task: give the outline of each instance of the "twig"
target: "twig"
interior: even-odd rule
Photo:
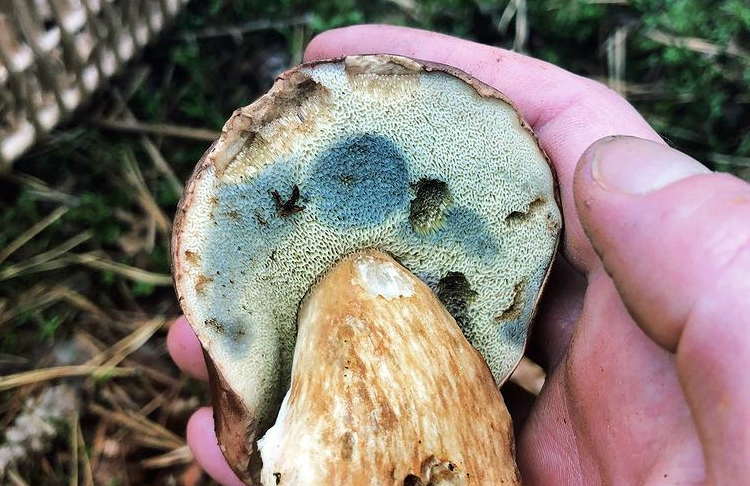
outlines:
[[[608,85],[617,92],[622,95],[626,94],[624,79],[626,64],[626,51],[627,45],[626,43],[629,30],[628,26],[620,26],[606,39],[606,46],[608,69]]]
[[[715,56],[722,53],[743,59],[750,60],[750,54],[732,43],[725,46],[719,45],[700,38],[692,37],[682,37],[668,34],[659,30],[653,29],[646,32],[646,37],[653,41],[663,45],[679,47],[685,48],[691,51],[696,52],[710,56]]]
[[[528,358],[524,356],[518,366],[509,379],[509,380],[535,396],[538,396],[544,384],[546,377],[544,370],[537,364]]]

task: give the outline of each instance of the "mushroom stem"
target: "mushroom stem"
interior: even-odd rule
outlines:
[[[402,266],[383,253],[370,251],[348,256],[336,264],[309,292],[298,313],[298,333],[290,387],[276,422],[258,444],[263,464],[261,479],[262,485],[319,485],[338,484],[410,486],[461,486],[521,483],[515,462],[511,420],[488,366],[463,335],[453,319],[430,289]]]

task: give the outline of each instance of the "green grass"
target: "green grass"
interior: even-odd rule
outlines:
[[[232,1],[193,2],[170,30],[71,121],[13,165],[13,170],[0,176],[0,251],[56,210],[59,215],[0,263],[0,375],[66,362],[63,357],[78,363],[129,335],[154,316],[172,317],[180,313],[168,280],[169,223],[180,194],[175,181],[185,181],[209,142],[201,138],[148,135],[103,130],[96,120],[125,117],[124,106],[141,122],[218,130],[234,109],[250,102],[267,89],[278,70],[300,60],[305,43],[318,31],[353,23],[384,22],[433,29],[508,48],[516,48],[619,88],[667,140],[713,167],[750,178],[750,5],[744,0],[723,0],[706,9],[706,0],[534,1],[509,17],[508,2],[483,0],[369,1],[342,0],[269,2],[258,0]],[[71,381],[82,395],[81,429],[97,484],[162,484],[185,473],[187,465],[179,463],[144,471],[141,461],[169,450],[140,442],[134,430],[90,410],[91,403],[119,413],[136,413],[181,434],[190,409],[205,398],[203,387],[179,377],[164,352],[164,328],[123,363],[152,371],[139,376]],[[41,460],[42,467],[22,465],[18,471],[28,484],[53,485],[70,484],[70,445],[65,432]],[[0,392],[0,429],[12,422],[26,398],[37,395],[44,382]],[[165,159],[169,170],[160,165],[148,143]],[[86,462],[79,461],[82,479]]]

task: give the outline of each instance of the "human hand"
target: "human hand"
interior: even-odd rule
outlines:
[[[750,445],[750,309],[750,186],[732,176],[710,173],[694,160],[668,147],[628,103],[606,87],[543,62],[502,50],[427,32],[384,26],[358,26],[325,33],[311,41],[304,58],[310,60],[356,53],[394,53],[455,66],[507,94],[533,128],[556,168],[566,226],[562,248],[563,257],[555,266],[529,347],[549,375],[517,440],[517,458],[525,484],[740,484],[744,479]],[[241,486],[217,448],[210,408],[196,411],[188,426],[188,440],[198,461],[219,483]],[[207,377],[200,346],[184,318],[170,328],[169,348],[178,366],[195,377]]]

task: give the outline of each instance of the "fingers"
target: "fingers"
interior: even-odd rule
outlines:
[[[550,374],[518,441],[518,461],[525,484],[703,484],[703,458],[690,413],[674,371],[674,356],[660,348],[635,325],[625,309],[612,281],[601,268],[590,275],[581,316],[562,364]]]
[[[196,460],[205,471],[215,480],[225,486],[244,486],[243,482],[238,479],[227,463],[219,447],[215,432],[213,415],[210,407],[205,407],[196,411],[189,420],[187,428],[187,441]]]
[[[628,310],[645,332],[664,348],[675,351],[678,374],[702,439],[711,484],[731,484],[747,466],[740,462],[750,456],[750,376],[746,371],[750,363],[750,223],[750,185],[728,175],[712,174],[691,158],[663,145],[632,138],[615,138],[599,141],[585,153],[576,175],[575,195],[581,221]]]
[[[214,426],[213,412],[209,406],[197,410],[191,417],[187,426],[187,441],[196,460],[205,471],[218,482],[225,486],[244,486],[243,482],[238,479],[231,469],[219,448]],[[167,338],[167,346],[172,358],[181,370],[195,378],[208,381],[208,375],[200,343],[185,317],[181,316],[170,326]]]
[[[182,371],[193,377],[204,381],[208,380],[208,375],[200,342],[191,328],[185,316],[181,316],[170,326],[167,338],[167,344],[168,350],[173,360]]]
[[[730,176],[711,173],[695,160],[665,146],[633,138],[616,138],[599,141],[585,154],[576,180],[579,209],[585,227],[607,270],[611,274],[631,313],[651,337],[667,349],[675,349],[688,318],[707,297],[724,300],[736,294],[716,295],[715,286],[730,275],[735,265],[750,262],[750,186]],[[744,278],[732,283],[739,285],[747,284]]]
[[[575,75],[550,64],[512,52],[443,35],[414,29],[377,25],[364,25],[329,31],[313,39],[305,53],[305,60],[335,57],[349,54],[382,53],[398,54],[451,65],[463,70],[506,94],[514,103],[527,121],[531,124],[541,143],[555,165],[559,179],[566,227],[563,245],[567,257],[582,270],[591,268],[596,262],[596,258],[577,220],[572,195],[572,184],[574,168],[585,148],[598,139],[611,134],[627,134],[660,141],[658,136],[635,110],[622,98],[601,84]]]

